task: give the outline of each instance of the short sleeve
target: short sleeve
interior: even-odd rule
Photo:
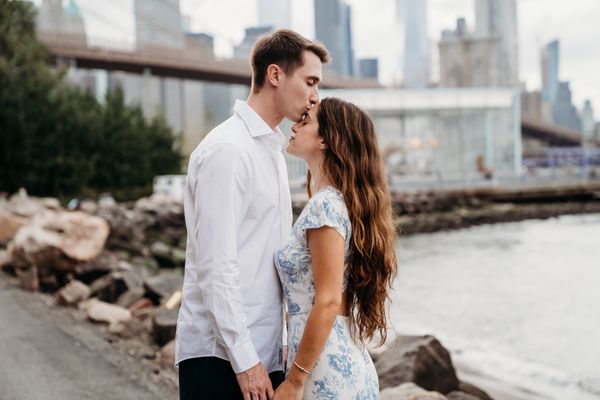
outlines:
[[[309,201],[302,219],[299,225],[304,243],[306,244],[306,229],[317,229],[326,226],[333,228],[340,234],[346,244],[350,234],[350,224],[345,205],[342,199],[330,189],[316,194]]]

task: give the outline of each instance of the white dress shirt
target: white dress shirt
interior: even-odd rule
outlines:
[[[184,206],[187,235],[186,261],[182,303],[179,313],[176,342],[176,363],[194,357],[213,356],[228,360],[236,373],[247,370],[261,361],[269,372],[283,369],[281,350],[283,328],[282,289],[274,263],[274,253],[291,228],[292,217],[290,193],[286,165],[281,151],[287,139],[278,128],[274,132],[246,102],[236,101],[234,115],[211,131],[190,156],[184,196]]]

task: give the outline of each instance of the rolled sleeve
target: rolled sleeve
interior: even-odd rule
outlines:
[[[194,235],[197,245],[197,269],[198,283],[203,303],[207,311],[207,318],[211,325],[217,342],[223,346],[236,373],[242,372],[257,364],[260,360],[250,337],[240,285],[240,274],[238,262],[238,238],[240,224],[248,207],[249,190],[251,190],[251,165],[244,151],[231,143],[222,143],[210,147],[194,165],[196,181],[191,183],[196,187],[190,188],[195,194],[195,230]]]

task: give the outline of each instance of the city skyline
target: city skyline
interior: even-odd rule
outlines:
[[[519,76],[529,90],[541,89],[540,49],[553,39],[561,40],[561,81],[570,81],[575,105],[581,110],[585,99],[590,99],[595,109],[600,109],[600,52],[593,53],[594,38],[600,37],[600,27],[596,23],[600,10],[600,3],[592,0],[577,0],[576,6],[566,5],[558,0],[546,0],[544,9],[539,7],[539,1],[529,0],[518,0],[519,26]],[[397,61],[403,46],[403,38],[399,37],[395,20],[395,0],[378,0],[379,7],[356,0],[346,0],[352,6],[353,44],[356,59],[378,57],[380,81],[385,84],[401,83],[402,67]],[[180,9],[183,15],[188,17],[189,26],[194,31],[206,32],[215,36],[215,51],[217,56],[228,57],[233,56],[233,47],[242,41],[246,27],[258,24],[258,1],[224,0],[217,2],[190,0],[182,0]],[[78,0],[88,31],[88,42],[112,40],[121,44],[134,43],[133,0],[117,0],[113,2],[104,2],[102,8],[90,0]],[[436,47],[443,29],[453,29],[458,17],[465,16],[469,30],[475,30],[475,5],[473,0],[430,0],[428,6],[428,33],[434,48],[431,55],[432,79],[435,83],[439,78],[438,56]],[[292,28],[309,37],[314,38],[313,2],[309,0],[291,0]],[[386,40],[396,36],[397,40]],[[39,5],[40,0],[33,1]]]

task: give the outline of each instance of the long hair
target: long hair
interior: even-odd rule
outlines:
[[[348,261],[349,273],[346,294],[347,307],[352,327],[361,341],[368,341],[378,334],[380,340],[379,345],[383,344],[387,336],[387,322],[385,308],[392,282],[397,272],[397,262],[395,250],[395,230],[392,220],[390,195],[378,146],[373,122],[367,114],[355,105],[336,98],[327,98],[320,101],[318,113],[319,133],[326,145],[322,168],[326,178],[342,192],[352,227],[352,233]],[[311,197],[310,171],[307,180],[308,193]]]

